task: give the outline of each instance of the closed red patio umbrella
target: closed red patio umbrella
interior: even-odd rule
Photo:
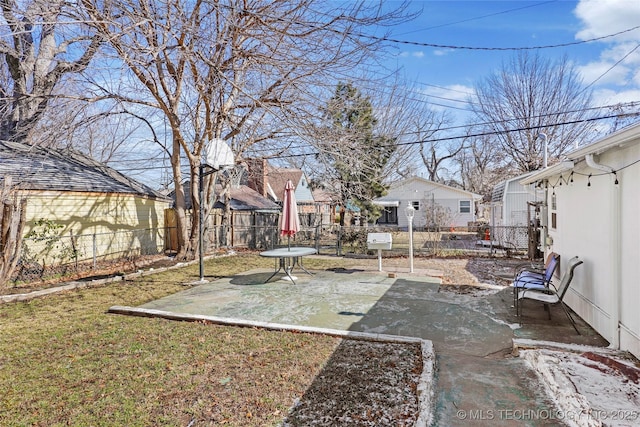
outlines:
[[[300,230],[300,224],[298,215],[297,204],[294,192],[294,186],[291,180],[288,180],[286,184],[283,199],[283,205],[280,226],[280,234],[283,236],[287,236],[288,242],[288,246],[290,249],[290,238]]]

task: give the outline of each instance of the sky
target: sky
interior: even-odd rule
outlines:
[[[586,43],[582,42],[620,32],[640,25],[640,0],[623,0],[479,1],[411,1],[410,10],[422,12],[414,21],[391,28],[388,38],[417,44],[393,43],[395,52],[388,66],[400,68],[408,81],[416,84],[421,92],[430,96],[429,100],[436,108],[445,108],[455,114],[464,114],[464,101],[479,81],[500,68],[501,64],[514,56],[518,50],[500,50],[506,48],[523,48],[541,46],[571,45],[537,50],[542,56],[551,60],[559,59],[565,55],[574,63],[585,84],[594,90],[594,103],[599,106],[640,100],[640,28],[617,36]],[[483,48],[479,49],[463,49],[462,47]]]
[[[558,46],[533,51],[550,60],[556,60],[565,56],[574,63],[583,80],[594,91],[593,106],[603,106],[627,102],[640,102],[640,28],[611,37],[607,36],[640,26],[640,0],[593,0],[493,1],[477,0],[467,1],[446,0],[442,1],[409,1],[409,11],[419,13],[412,21],[388,28],[379,28],[373,35],[395,40],[388,43],[391,53],[385,63],[386,70],[380,69],[380,75],[388,75],[390,70],[400,69],[405,81],[426,96],[434,110],[447,111],[453,120],[452,125],[460,125],[468,118],[467,100],[475,85],[517,54],[517,49],[541,46]],[[158,179],[156,170],[140,172],[125,171],[144,182],[156,183],[167,178]],[[397,0],[384,0],[385,8],[399,5]],[[369,27],[365,33],[372,34]]]

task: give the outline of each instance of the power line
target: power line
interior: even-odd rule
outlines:
[[[603,77],[607,74],[614,68],[620,64],[628,57],[639,48],[640,48],[640,44],[638,44],[630,51],[626,54],[603,73],[599,76],[583,89],[580,93],[584,92],[585,91]]]
[[[543,129],[552,126],[560,126],[604,120],[619,117],[620,114],[609,115],[596,117],[550,124],[524,127],[495,131],[480,132],[472,134],[458,135],[414,141],[405,142],[394,144],[394,146],[409,146],[427,143],[448,141],[467,138],[475,138],[485,136],[498,135],[516,132],[521,132],[531,130]],[[269,156],[268,159],[280,159],[315,156],[319,156],[321,153],[317,151],[311,152],[295,154],[284,154]],[[168,166],[149,166],[147,167],[131,169],[125,168],[118,168],[119,171],[129,171],[152,170],[166,169]],[[302,149],[307,147],[298,147]],[[187,168],[188,164],[183,166]]]
[[[494,16],[496,16],[525,9],[542,6],[543,5],[556,2],[559,0],[549,0],[551,1],[542,2],[534,4],[505,10],[498,12],[493,13],[479,16],[462,20],[452,22],[444,24],[437,25],[399,34],[399,35],[403,35],[415,33],[423,31],[435,29],[450,26],[482,19]]]
[[[551,45],[508,47],[486,47],[455,45],[449,45],[403,40],[387,37],[381,37],[353,31],[341,31],[337,29],[310,23],[311,22],[301,22],[283,18],[278,16],[268,16],[269,18],[289,24],[293,24],[316,30],[323,30],[342,35],[348,35],[370,40],[417,46],[443,49],[462,50],[502,51],[509,51],[532,50],[557,48],[580,45],[608,39],[639,29],[640,25],[636,26],[614,33],[589,39]],[[253,11],[241,8],[244,13],[255,16],[259,18],[264,18]],[[224,6],[231,9],[237,9],[233,6]]]
[[[621,114],[611,114],[613,115],[602,116],[584,119],[548,124],[495,131],[480,132],[473,134],[469,134],[436,138],[428,139],[417,141],[404,142],[395,144],[392,146],[408,146],[426,143],[447,141],[459,139],[505,134],[515,132],[519,132],[546,128],[552,126],[561,126],[609,119],[619,117]],[[313,152],[311,153],[306,153],[283,155],[277,155],[269,158],[289,158],[313,156],[317,156],[321,154],[320,152]]]
[[[417,84],[425,86],[432,87],[448,91],[455,92],[467,95],[473,95],[473,93],[471,92],[454,89],[427,83],[421,82],[414,82]]]
[[[350,33],[353,35],[363,38],[400,44],[455,50],[469,50],[492,51],[512,51],[529,50],[548,49],[565,47],[579,45],[607,39],[639,29],[640,26],[637,26],[615,33],[586,40],[550,45],[515,47],[482,47],[451,45],[447,45],[419,42],[415,42],[403,40],[399,40],[385,37],[378,37],[361,33]]]
[[[530,117],[530,119],[537,119],[547,117],[570,114],[599,110],[609,109],[617,107],[629,108],[638,106],[640,102],[629,102],[627,103],[593,107],[557,112],[541,114]],[[523,120],[525,119],[521,117],[516,117],[516,118],[487,122],[475,123],[452,126],[436,130],[440,132],[455,130],[465,128],[483,127],[492,124],[503,124]],[[409,132],[397,135],[399,137],[417,134],[419,132]],[[289,149],[303,149],[307,146],[294,146]],[[266,152],[270,149],[261,149],[259,150],[254,150],[254,152]],[[615,114],[604,118],[618,117],[622,114]],[[535,127],[538,128],[553,126],[548,124]],[[453,137],[447,139],[457,139],[465,137]],[[569,123],[561,123],[557,125],[567,124]],[[496,132],[492,132],[491,134],[496,134]],[[430,142],[430,140],[423,142]],[[581,120],[584,121],[590,121],[588,120]],[[531,129],[536,129],[532,127]],[[440,140],[432,140],[436,141]]]

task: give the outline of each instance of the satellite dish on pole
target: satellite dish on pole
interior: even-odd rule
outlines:
[[[226,169],[234,166],[235,164],[234,154],[228,144],[223,140],[215,137],[211,142],[207,148],[204,157],[204,163],[216,170]]]

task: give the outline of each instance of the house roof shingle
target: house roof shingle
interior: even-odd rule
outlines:
[[[230,206],[232,210],[257,210],[280,211],[281,207],[276,203],[264,197],[256,191],[245,185],[240,185],[236,188],[232,187],[230,191],[231,195]],[[186,181],[183,186],[186,195],[190,193],[190,182]],[[191,197],[187,197],[185,201],[186,205],[185,209],[192,209]],[[215,191],[217,195],[221,194],[222,189],[221,185],[216,184]],[[218,200],[214,205],[214,208],[224,208],[223,203]],[[175,199],[174,195],[175,191],[172,191],[169,196]]]
[[[277,198],[276,200],[280,201],[284,198],[285,187],[288,180],[291,180],[296,187],[299,183],[303,173],[301,169],[293,169],[279,168],[269,165],[267,167],[268,180],[267,183],[273,193]]]
[[[93,160],[78,152],[70,149],[63,150],[35,147],[7,141],[0,141],[0,180],[4,176],[11,176],[15,186],[19,189],[28,190],[51,190],[66,191],[133,194],[158,199],[167,199],[163,195],[149,187],[128,177],[101,163]]]
[[[256,191],[245,185],[241,185],[237,188],[231,188],[231,196],[230,205],[232,210],[257,210],[280,211],[280,205],[262,196]],[[222,208],[224,205],[219,201],[213,206],[216,208]]]

